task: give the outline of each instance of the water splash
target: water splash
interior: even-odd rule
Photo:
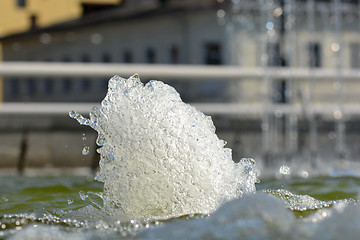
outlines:
[[[244,159],[235,165],[231,156],[231,149],[224,148],[225,142],[217,137],[211,117],[205,115],[191,106],[183,102],[174,88],[159,81],[151,81],[145,85],[141,83],[138,74],[126,79],[116,76],[109,80],[108,92],[101,104],[100,108],[94,107],[90,113],[88,119],[73,111],[68,114],[82,125],[87,125],[94,129],[98,132],[97,145],[102,147],[97,150],[101,154],[100,169],[95,179],[104,182],[104,192],[102,196],[104,201],[104,209],[109,209],[112,213],[115,208],[126,214],[136,217],[169,217],[195,213],[208,213],[213,211],[225,201],[241,196],[245,193],[255,192],[254,184],[256,180],[255,161],[251,159]]]
[[[83,193],[85,192],[81,190],[79,193],[79,195],[81,199],[81,200],[85,201],[88,197],[89,196],[85,193]]]
[[[82,155],[86,156],[87,155],[89,154],[90,150],[89,146],[84,146],[84,148],[82,150]]]
[[[282,165],[279,169],[279,173],[283,175],[289,175],[291,172],[290,168],[286,165]]]
[[[347,204],[352,204],[357,202],[357,200],[349,198],[349,199],[336,200],[324,201],[318,200],[308,195],[301,195],[295,194],[287,190],[283,189],[274,190],[266,189],[268,190],[264,190],[264,192],[268,193],[284,201],[285,205],[290,209],[294,211],[301,211],[314,210],[326,208],[336,205],[342,204],[349,205]]]

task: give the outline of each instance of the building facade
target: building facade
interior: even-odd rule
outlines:
[[[254,106],[263,110],[254,119],[238,114],[245,119],[244,126],[236,120],[230,131],[235,134],[235,151],[243,146],[260,147],[256,152],[263,154],[264,159],[277,158],[282,154],[286,160],[306,147],[308,152],[314,153],[320,149],[328,157],[346,156],[348,142],[355,157],[359,155],[355,142],[359,142],[358,129],[360,98],[360,69],[360,32],[359,1],[349,0],[270,0],[245,1],[215,0],[128,0],[113,8],[87,7],[84,16],[73,20],[2,37],[3,61],[30,61],[70,63],[75,62],[113,64],[130,64],[143,63],[150,64],[227,65],[258,71],[261,77],[197,82],[190,80],[171,83],[180,93],[186,102],[232,102],[245,105],[250,109]],[[98,102],[105,96],[108,79],[98,79],[58,77],[45,77],[39,78],[14,76],[4,79],[4,100],[8,102],[77,102]],[[267,74],[275,68],[286,69],[290,75]],[[309,77],[300,81],[292,76],[294,72],[307,73]],[[250,123],[256,123],[252,130],[247,129]],[[318,70],[326,76],[319,79]],[[293,115],[292,109],[302,109]],[[167,82],[172,79],[158,79]],[[350,123],[345,129],[344,122]],[[245,134],[237,134],[244,130]]]
[[[47,27],[57,23],[71,20],[79,18],[85,14],[100,9],[107,8],[121,4],[121,0],[2,0],[0,10],[0,37],[4,37],[15,34],[34,31],[37,29]],[[6,92],[2,78],[0,78],[0,102],[4,100],[4,91]],[[3,59],[1,41],[0,42],[0,61]],[[15,44],[13,47],[19,50],[19,45]],[[47,41],[45,36],[43,40]]]
[[[196,3],[162,6],[156,1],[144,1],[141,5],[122,7],[89,15],[81,19],[27,33],[6,37],[2,39],[4,46],[4,61],[78,62],[119,63],[145,63],[154,64],[158,63],[175,64],[229,64],[225,49],[227,45],[223,26],[218,26],[216,14],[217,8],[213,1],[201,1]],[[57,79],[44,79],[37,81],[32,78],[5,79],[5,101],[98,101],[106,94],[107,79],[92,81],[85,79],[78,81],[73,81],[69,78]],[[178,88],[187,88],[194,83],[189,83],[184,86],[179,85]],[[225,88],[222,84],[215,84],[212,88],[219,86]]]
[[[360,67],[359,53],[360,47],[360,37],[358,5],[357,1],[343,0],[340,6],[335,6],[333,1],[225,1],[209,0],[187,1],[146,1],[125,1],[119,7],[97,11],[78,19],[24,33],[3,37],[3,60],[10,61],[80,62],[121,63],[202,64],[233,65],[246,68],[286,67],[306,69],[341,69],[341,71],[356,70]],[[50,79],[45,78],[38,81],[32,78],[15,78],[4,80],[4,101],[99,101],[106,92],[106,80],[90,81],[86,78],[76,82],[69,78]],[[173,83],[187,101],[239,101],[245,103],[257,103],[263,101],[264,87],[262,83],[253,79],[234,80],[233,83],[227,84],[216,82],[198,84],[189,82],[183,84]],[[315,81],[311,89],[308,82],[297,82],[291,85],[288,78],[273,78],[267,91],[269,99],[275,103],[306,101],[307,96],[320,103],[333,102],[337,94],[334,80],[324,81]],[[358,103],[359,89],[355,80],[341,83],[345,102]]]
[[[112,6],[120,4],[120,0],[1,0],[0,17],[0,36],[5,36],[22,32],[29,31],[35,28],[43,28],[58,23],[81,17],[87,10],[106,6]]]

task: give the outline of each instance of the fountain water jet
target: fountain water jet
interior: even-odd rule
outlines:
[[[104,183],[104,210],[110,213],[116,210],[135,217],[151,217],[166,218],[195,213],[208,213],[213,211],[223,202],[255,191],[256,174],[254,161],[250,159],[243,159],[238,163],[233,162],[230,149],[224,148],[225,142],[217,137],[211,118],[198,111],[193,107],[183,102],[175,89],[159,81],[151,81],[143,86],[137,74],[127,79],[115,76],[109,80],[108,92],[101,104],[101,108],[93,108],[88,119],[73,111],[68,114],[81,124],[90,126],[98,132],[97,144],[102,147],[97,151],[101,154],[100,170],[95,178]]]
[[[232,1],[230,12],[228,19],[233,29],[241,29],[228,34],[234,35],[226,38],[244,40],[243,45],[237,46],[232,51],[232,59],[236,53],[246,56],[242,58],[238,56],[233,64],[244,66],[248,64],[244,60],[247,56],[243,49],[254,44],[257,49],[258,58],[255,64],[262,73],[262,82],[257,85],[260,89],[257,101],[262,105],[263,112],[259,115],[261,126],[262,148],[262,156],[264,164],[286,161],[305,159],[314,164],[319,158],[337,160],[352,158],[351,146],[347,146],[346,142],[349,137],[346,131],[347,121],[355,119],[357,113],[347,111],[348,96],[353,97],[349,86],[356,77],[345,83],[344,75],[348,71],[347,67],[348,61],[344,58],[349,56],[347,45],[353,46],[355,39],[351,33],[359,27],[342,23],[345,19],[345,12],[349,11],[349,18],[359,17],[360,4],[343,0],[335,0],[319,2],[311,0],[304,1],[288,0]],[[308,71],[309,76],[307,81],[298,81],[296,74],[298,69]],[[318,70],[326,72],[326,68],[336,73],[329,79],[319,78]],[[249,18],[248,13],[258,17],[252,21],[251,29],[243,24]],[[281,75],[277,76],[276,72],[278,68],[288,68],[289,76]],[[257,43],[245,42],[247,37],[257,36]],[[252,104],[255,100],[242,98],[242,104]],[[239,31],[243,31],[242,37],[238,37]],[[282,99],[276,99],[280,94]],[[356,12],[352,10],[356,5]],[[245,86],[250,83],[240,85]]]

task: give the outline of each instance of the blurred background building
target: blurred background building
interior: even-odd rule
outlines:
[[[308,159],[320,148],[326,153],[331,150],[334,157],[355,158],[359,153],[353,142],[360,143],[356,125],[359,119],[360,93],[359,79],[360,57],[360,2],[354,0],[153,0],[2,0],[0,11],[0,38],[3,62],[83,63],[87,64],[96,63],[106,65],[126,65],[147,64],[172,66],[209,65],[249,71],[241,77],[195,81],[191,77],[180,81],[170,78],[161,80],[169,83],[177,89],[185,102],[208,103],[230,103],[223,105],[225,115],[214,116],[215,123],[220,131],[230,129],[230,133],[225,136],[234,152],[243,156],[260,155],[263,159],[271,158],[291,159],[293,155],[306,152]],[[26,76],[4,76],[1,86],[2,101],[7,102],[98,102],[106,95],[108,77]],[[238,110],[236,117],[227,115],[227,107]],[[154,75],[145,77],[144,81],[158,77]],[[237,136],[229,135],[235,129]]]
[[[217,14],[220,4],[215,1],[151,1],[96,1],[71,1],[70,5],[64,0],[58,8],[72,8],[67,15],[63,14],[63,21],[51,22],[40,24],[43,11],[51,15],[51,11],[59,11],[55,6],[49,11],[46,6],[37,14],[31,11],[31,1],[25,2],[12,1],[12,7],[23,8],[27,19],[27,28],[12,34],[3,36],[0,40],[3,46],[3,61],[77,62],[120,63],[179,64],[231,64],[228,54],[229,53],[225,29],[217,23]],[[38,81],[32,78],[13,79],[4,82],[4,101],[100,101],[106,92],[107,78],[97,82],[86,79],[79,81],[73,81],[69,78],[58,79],[54,82],[51,78]],[[214,101],[227,98],[226,85],[219,83],[209,83],[195,87],[204,91],[195,90],[194,82],[175,86],[181,93],[184,99],[190,101],[196,96],[200,100],[210,100]]]
[[[243,68],[269,66],[335,69],[339,64],[346,69],[357,69],[360,63],[359,56],[359,14],[357,1],[342,1],[339,23],[335,23],[336,18],[332,1],[314,1],[312,11],[309,7],[307,1],[263,1],[266,5],[260,6],[261,1],[219,1],[215,0],[177,1],[134,0],[122,1],[111,0],[105,1],[85,0],[67,1],[45,0],[5,0],[1,9],[3,19],[1,29],[2,57],[4,61],[75,62],[120,63],[236,65]],[[97,82],[86,79],[77,82],[67,78],[53,80],[45,78],[40,81],[30,77],[5,80],[3,90],[4,101],[99,101],[106,91],[106,79]],[[210,82],[203,84],[190,83],[174,84],[186,101],[261,101],[260,83],[250,79],[238,85]],[[286,95],[288,84],[282,79],[278,79],[273,82],[272,93],[274,102],[285,102],[291,100]],[[314,94],[319,101],[332,101],[336,94],[331,83],[317,82],[318,87],[321,91]],[[345,84],[344,88],[346,101],[356,101],[359,93],[351,84]],[[294,98],[305,97],[309,94],[304,86],[296,86]],[[290,15],[283,13],[289,2],[293,4]],[[261,21],[264,16],[271,16],[264,26]],[[267,32],[266,46],[264,46],[264,31]],[[291,24],[291,17],[297,20]],[[336,27],[342,27],[337,34]],[[264,57],[268,58],[263,62]]]

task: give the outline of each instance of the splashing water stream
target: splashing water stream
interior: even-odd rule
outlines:
[[[2,199],[10,214],[0,215],[0,238],[19,239],[156,239],[337,239],[342,238],[355,239],[359,236],[360,208],[354,199],[360,182],[359,178],[342,179],[341,185],[333,183],[331,192],[339,193],[345,186],[355,192],[346,195],[343,200],[318,200],[312,196],[295,194],[283,188],[284,180],[299,192],[306,184],[308,172],[300,179],[289,178],[295,169],[285,165],[280,167],[276,184],[268,180],[263,189],[254,194],[257,177],[254,160],[247,158],[242,159],[237,163],[233,162],[230,149],[224,148],[225,142],[217,137],[212,119],[182,101],[178,93],[171,87],[159,81],[151,81],[145,85],[141,83],[139,76],[135,75],[127,79],[116,76],[110,79],[108,92],[101,104],[101,108],[94,107],[88,119],[73,111],[68,114],[82,125],[90,126],[98,132],[97,143],[101,157],[99,171],[95,179],[103,183],[103,192],[98,189],[80,190],[77,196],[73,195],[61,201],[68,206],[63,209],[46,211],[42,205],[26,213],[13,213],[16,202],[12,203],[11,195],[4,195]],[[31,187],[19,192],[44,195],[42,187],[35,188],[30,183]],[[312,187],[318,189],[325,187],[324,178],[312,179]],[[59,190],[67,191],[75,186],[69,188],[55,183],[53,193],[56,197]],[[279,190],[270,190],[281,183]],[[84,146],[85,156],[90,148]],[[326,183],[334,181],[327,176]]]
[[[224,148],[225,142],[217,137],[211,117],[205,115],[191,106],[183,102],[174,88],[159,81],[151,81],[145,85],[141,83],[137,74],[127,79],[115,76],[109,80],[108,92],[101,104],[100,108],[94,107],[88,119],[75,112],[70,112],[70,117],[75,119],[81,124],[90,126],[98,132],[97,144],[102,147],[97,150],[101,154],[100,170],[96,177],[97,180],[104,182],[104,209],[113,212],[115,208],[126,214],[136,217],[152,217],[163,218],[174,217],[194,213],[210,213],[225,201],[241,196],[245,193],[255,192],[255,186],[256,176],[254,159],[243,159],[238,163],[233,162],[230,149]]]

